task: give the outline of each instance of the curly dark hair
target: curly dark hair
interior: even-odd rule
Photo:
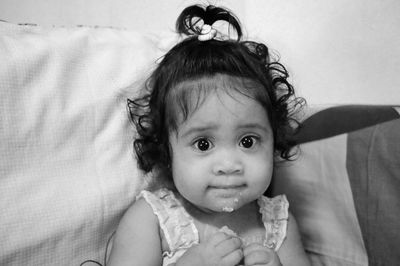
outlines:
[[[294,89],[288,81],[288,73],[284,66],[277,61],[272,61],[267,45],[251,41],[242,41],[242,31],[239,20],[229,10],[209,5],[205,7],[194,5],[183,10],[176,22],[176,29],[178,33],[187,36],[184,40],[175,45],[162,59],[147,81],[144,92],[140,97],[128,101],[128,108],[132,120],[136,127],[138,136],[134,141],[134,148],[136,152],[139,166],[144,172],[161,171],[166,178],[171,178],[170,164],[171,160],[169,141],[169,134],[179,126],[178,117],[183,116],[185,120],[193,109],[188,102],[192,93],[201,94],[207,85],[201,85],[202,80],[220,75],[242,81],[241,86],[234,87],[237,91],[256,100],[266,109],[274,135],[274,148],[277,155],[289,161],[293,154],[292,149],[295,145],[290,137],[298,124],[294,116],[297,111],[305,104],[304,99],[295,96]],[[212,25],[217,21],[227,22],[237,38],[213,39],[204,42],[197,39],[200,32],[198,25],[205,24]],[[199,85],[189,89],[178,85],[188,81],[198,81]]]

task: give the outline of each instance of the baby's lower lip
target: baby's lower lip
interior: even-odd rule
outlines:
[[[241,185],[212,185],[208,186],[211,188],[218,189],[235,189],[242,188],[246,185],[242,184],[239,184]]]
[[[245,188],[245,185],[240,185],[236,186],[210,186],[209,188],[213,191],[222,195],[223,196],[228,197],[236,194]]]

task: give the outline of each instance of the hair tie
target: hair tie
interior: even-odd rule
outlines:
[[[203,24],[201,28],[200,33],[198,36],[198,40],[201,41],[207,41],[215,38],[217,34],[217,30],[212,27],[212,26],[207,24]]]

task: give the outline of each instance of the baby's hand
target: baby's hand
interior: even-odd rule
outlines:
[[[275,266],[280,266],[282,265],[280,261],[278,256],[275,251],[257,243],[252,243],[245,247],[244,248],[243,253],[244,251],[244,261],[246,266],[256,265]]]
[[[216,265],[227,266],[232,266],[236,265],[240,262],[243,257],[242,244],[241,240],[237,237],[227,234],[223,232],[217,232],[206,240],[197,245],[193,246],[187,250],[181,258],[177,261],[176,266],[190,265],[195,266],[212,266]]]

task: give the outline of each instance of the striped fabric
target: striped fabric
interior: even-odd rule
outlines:
[[[317,111],[303,121],[301,131],[293,138],[300,144],[300,155],[296,161],[280,165],[276,170],[274,185],[274,193],[286,193],[292,205],[292,210],[297,218],[303,234],[303,242],[315,265],[400,265],[400,255],[398,249],[400,238],[400,124],[398,107],[369,105],[349,105],[332,107]]]

